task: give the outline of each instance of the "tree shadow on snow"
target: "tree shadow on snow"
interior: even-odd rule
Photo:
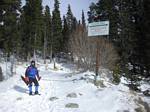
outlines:
[[[16,85],[13,87],[16,91],[17,91],[21,93],[28,93],[28,89],[26,89],[20,86]]]

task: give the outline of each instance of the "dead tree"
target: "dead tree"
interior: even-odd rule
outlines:
[[[99,61],[100,67],[109,68],[107,69],[113,70],[119,58],[119,57],[113,45],[109,40],[104,37],[88,37],[87,32],[87,31],[83,26],[79,25],[75,31],[72,34],[70,41],[70,50],[73,54],[73,56],[76,64],[77,62],[78,66],[79,67],[84,68],[86,70],[94,70],[96,65],[96,52],[98,46],[99,54]],[[99,43],[97,47],[97,40],[98,42],[99,40],[98,44]],[[96,39],[97,38],[99,39]]]

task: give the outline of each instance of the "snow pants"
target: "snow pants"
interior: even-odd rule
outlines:
[[[35,87],[35,91],[39,92],[38,91],[39,84],[36,78],[30,78],[29,76],[29,92],[32,92],[32,83],[34,83]]]

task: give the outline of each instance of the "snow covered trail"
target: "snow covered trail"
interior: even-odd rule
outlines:
[[[17,69],[17,75],[16,75],[5,81],[1,83],[0,84],[0,112],[41,112],[65,112],[67,111],[63,110],[65,108],[61,108],[61,104],[58,104],[57,101],[53,101],[58,99],[60,102],[60,99],[58,97],[61,95],[56,91],[59,90],[61,86],[61,83],[65,83],[66,79],[62,77],[68,72],[58,71],[56,71],[51,69],[47,70],[45,70],[44,66],[39,67],[40,72],[39,73],[42,77],[42,78],[39,82],[40,85],[39,92],[41,95],[28,96],[28,88],[21,79],[20,76],[20,75],[24,74],[26,67],[22,66],[18,66]],[[33,87],[33,92],[34,90],[34,85]],[[62,106],[64,106],[63,104]]]
[[[2,84],[0,86],[2,89],[2,91],[0,91],[0,98],[1,96],[0,105],[0,112],[19,112],[23,111],[24,112],[28,112],[41,111],[44,105],[44,108],[46,108],[46,103],[44,103],[44,99],[46,99],[48,92],[50,92],[49,86],[51,82],[45,82],[41,80],[40,83],[42,85],[44,85],[42,90],[40,87],[40,92],[43,93],[41,96],[29,96],[28,93],[28,87],[24,84],[20,78],[20,74],[21,75],[24,73],[25,69],[20,67],[21,71],[20,69],[18,73],[17,71],[17,75],[11,78],[5,82],[2,82]],[[34,88],[33,89],[34,91]],[[44,91],[46,92],[43,92]]]
[[[116,85],[111,85],[104,88],[99,88],[95,87],[92,83],[87,82],[86,80],[82,80],[86,75],[90,75],[90,73],[88,72],[75,75],[72,75],[77,73],[74,73],[69,69],[64,68],[63,66],[59,66],[59,70],[56,70],[52,69],[54,65],[48,65],[48,67],[46,70],[45,65],[40,64],[38,67],[39,71],[39,73],[42,77],[42,78],[39,82],[40,85],[39,92],[41,95],[28,96],[28,88],[21,79],[20,75],[24,74],[26,67],[26,65],[21,65],[17,66],[17,75],[14,76],[7,80],[0,83],[0,112],[135,112],[135,108],[137,108],[137,105],[134,100],[139,98],[140,97],[135,94],[131,94],[128,88],[122,84]],[[33,90],[34,92],[34,88],[33,86]],[[150,98],[148,101],[150,102]],[[147,111],[142,111],[145,112]]]

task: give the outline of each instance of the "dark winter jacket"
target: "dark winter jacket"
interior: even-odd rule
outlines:
[[[36,76],[39,77],[38,71],[36,67],[34,66],[30,66],[26,69],[25,76],[31,78],[36,78]]]

